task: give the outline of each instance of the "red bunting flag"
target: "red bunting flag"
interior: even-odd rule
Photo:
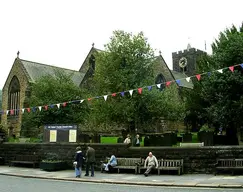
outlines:
[[[88,98],[88,101],[91,101],[92,99],[93,98]]]
[[[62,105],[64,106],[62,107],[66,107],[67,103],[68,102],[64,102]]]
[[[167,82],[166,83],[167,88],[171,83],[171,81],[169,81]]]
[[[142,94],[142,88],[138,88],[138,93],[141,94]]]
[[[112,97],[115,97],[116,95],[116,93],[112,93]]]
[[[200,81],[201,75],[199,74],[197,76],[196,74],[196,78],[199,80],[197,81]]]
[[[233,73],[234,71],[234,66],[230,66],[229,68]]]
[[[14,110],[10,110],[10,115],[14,115]]]
[[[44,110],[48,110],[48,105],[47,105],[43,107],[46,109]]]
[[[30,112],[30,108],[27,108],[27,111]]]

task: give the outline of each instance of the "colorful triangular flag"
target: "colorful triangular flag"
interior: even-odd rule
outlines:
[[[65,107],[67,106],[67,102],[65,102],[62,104],[64,108]]]
[[[211,72],[208,72],[207,75],[210,76],[211,76]]]
[[[133,90],[129,90],[130,95],[132,96],[133,92]]]
[[[141,94],[142,94],[142,88],[138,88],[138,93]]]
[[[80,103],[83,103],[84,99],[82,99],[81,101],[80,99]]]
[[[218,73],[223,73],[223,69],[220,69],[216,71],[220,72]]]
[[[179,79],[175,81],[177,82],[176,83],[180,86],[181,82],[181,80]]]
[[[48,110],[48,105],[47,105],[43,107],[46,109],[44,110]]]
[[[150,92],[152,90],[152,86],[149,86],[147,87]]]
[[[201,74],[197,74],[196,77],[199,82],[201,78]]]
[[[38,107],[39,109],[40,112],[42,109],[42,107],[41,106]]]
[[[14,110],[12,110],[14,109],[10,110],[10,115],[14,115]]]
[[[171,83],[171,81],[169,81],[167,82],[166,83],[167,88]]]
[[[36,107],[32,107],[32,111],[35,112],[36,111]]]
[[[190,77],[187,77],[186,80],[188,83],[190,81]]]
[[[27,109],[27,110],[30,114],[30,110],[32,109],[28,108]]]
[[[116,93],[112,93],[112,97],[115,97],[116,95]]]
[[[161,88],[161,84],[156,84],[159,89]]]
[[[23,107],[22,111],[22,115],[24,113],[25,109]]]
[[[242,67],[243,69],[243,63],[239,65]]]
[[[120,93],[123,98],[125,93],[125,92],[122,92]]]
[[[58,109],[60,108],[60,103],[58,104],[56,104]]]
[[[230,66],[229,68],[233,73],[234,71],[234,66]]]
[[[108,95],[104,95],[104,100],[106,101],[108,97]]]
[[[88,101],[91,101],[92,99],[93,98],[88,98]]]

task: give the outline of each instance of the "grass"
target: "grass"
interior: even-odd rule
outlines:
[[[117,141],[118,137],[101,137],[101,143],[113,144],[117,143]],[[199,141],[198,142],[197,132],[193,132],[192,135],[192,143],[198,143]],[[142,141],[144,141],[144,137],[142,137],[141,147],[142,146],[144,146],[144,142]],[[174,146],[179,146],[179,144],[178,142],[177,145]]]
[[[117,141],[118,137],[101,137],[101,143],[113,144],[118,142]]]
[[[101,137],[101,143],[113,144],[117,143],[117,139],[120,137]],[[142,141],[141,140],[140,146],[144,146],[144,142],[143,141],[144,141],[144,137],[142,137]]]

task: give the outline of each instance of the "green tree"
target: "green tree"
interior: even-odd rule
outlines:
[[[121,31],[115,31],[109,42],[105,47],[105,52],[99,52],[96,56],[96,69],[94,77],[95,91],[94,89],[95,94],[102,95],[109,94],[107,101],[105,102],[103,98],[92,102],[92,107],[89,119],[88,126],[95,128],[101,126],[110,129],[110,125],[122,126],[120,127],[130,128],[130,130],[141,129],[149,131],[155,121],[163,117],[175,120],[181,119],[183,115],[181,112],[183,105],[179,105],[180,101],[177,88],[175,85],[168,89],[162,92],[155,87],[150,92],[147,88],[143,88],[142,94],[138,94],[137,88],[154,84],[155,78],[153,71],[153,66],[155,62],[154,52],[142,32],[135,35]],[[128,91],[123,95],[123,91],[132,90],[134,90],[132,97],[130,95]],[[119,92],[116,96],[112,97],[111,94]],[[174,107],[176,106],[181,106],[178,108]]]
[[[2,90],[0,90],[0,111],[2,108]]]
[[[236,135],[237,129],[243,124],[241,116],[243,115],[242,111],[243,91],[240,87],[243,85],[242,70],[240,66],[234,68],[234,72],[231,72],[228,67],[239,64],[243,62],[243,24],[238,30],[237,27],[233,26],[220,33],[218,38],[212,45],[212,55],[204,57],[199,63],[199,73],[210,71],[215,71],[207,75],[203,76],[200,82],[196,83],[195,88],[189,100],[190,110],[193,109],[195,113],[199,115],[203,123],[207,123],[217,128],[221,127],[225,129],[227,134],[229,137],[229,144],[239,144]],[[213,70],[220,69],[224,67],[223,74]]]
[[[83,103],[81,106],[79,100],[82,99],[83,94],[80,88],[75,85],[72,80],[70,75],[65,74],[61,71],[56,71],[55,76],[43,76],[36,82],[31,86],[31,94],[30,98],[26,101],[27,105],[26,107],[31,106],[31,111],[29,114],[26,110],[23,117],[22,130],[22,134],[26,136],[36,136],[40,131],[39,127],[48,124],[79,124],[84,120],[85,116],[88,112],[87,104]],[[62,102],[67,102],[70,101],[76,101],[78,102],[68,103],[65,107]],[[42,110],[40,112],[38,106],[42,106]],[[60,104],[60,108],[57,107],[57,105],[51,105],[53,104]],[[47,111],[44,106],[48,105]]]

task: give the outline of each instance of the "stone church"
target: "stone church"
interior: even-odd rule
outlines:
[[[34,84],[36,80],[42,76],[49,75],[55,75],[55,70],[58,70],[68,74],[72,74],[72,78],[74,83],[81,88],[87,83],[87,79],[95,72],[95,55],[103,50],[96,49],[93,44],[89,52],[79,70],[73,70],[61,68],[50,65],[40,63],[26,60],[19,57],[19,51],[7,78],[2,91],[2,107],[1,116],[2,124],[6,130],[9,136],[20,136],[21,125],[22,117],[21,109],[28,107],[26,102],[26,98],[30,97],[30,87],[33,82]],[[162,56],[161,53],[155,58],[156,62],[154,62],[154,72],[156,76],[155,83],[162,83],[168,81],[172,81],[178,79],[186,78],[188,76],[195,74],[196,64],[197,59],[203,54],[205,54],[205,52],[190,47],[190,44],[186,50],[172,53],[173,63],[173,70],[170,70],[168,66]],[[192,81],[188,82],[184,79],[185,80],[181,80],[181,86],[192,89],[193,87]]]

